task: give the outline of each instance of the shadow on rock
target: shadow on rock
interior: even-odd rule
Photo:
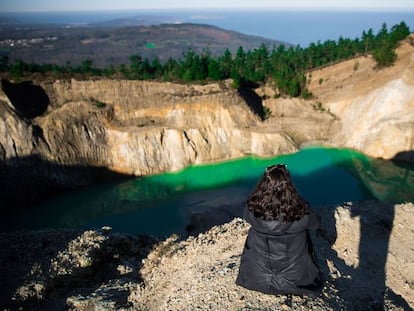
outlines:
[[[339,297],[340,301],[332,301],[332,305],[341,305],[346,310],[388,310],[389,301],[393,306],[399,306],[404,310],[412,310],[402,296],[398,295],[386,285],[387,273],[386,269],[390,238],[394,219],[394,205],[375,201],[366,201],[361,203],[353,204],[349,203],[338,207],[326,207],[318,209],[321,219],[321,228],[313,235],[314,247],[319,264],[327,283],[339,290],[338,294],[330,297]]]
[[[88,231],[83,232],[67,230],[5,233],[1,233],[1,248],[9,250],[0,255],[0,271],[2,276],[0,296],[1,309],[61,310],[68,307],[82,310],[92,307],[99,307],[103,309],[115,309],[119,307],[125,307],[129,305],[128,298],[130,291],[142,281],[139,270],[142,262],[157,241],[153,238],[146,236],[132,236],[113,233],[108,229]]]
[[[258,87],[258,85],[252,82],[247,81],[243,81],[242,80],[241,85],[238,89],[238,92],[240,96],[244,99],[251,110],[263,120],[265,119],[265,113],[263,107],[263,103],[262,98],[253,90]]]
[[[8,97],[16,112],[22,117],[26,119],[32,119],[43,114],[47,109],[50,101],[48,96],[44,90],[40,86],[34,85],[31,81],[27,81],[19,83],[12,83],[6,80],[2,80],[2,87],[4,92]]]
[[[403,151],[399,152],[394,156],[393,161],[396,161],[394,162],[398,163],[402,161],[404,162],[411,163],[413,166],[414,160],[414,151],[412,150],[408,151]]]
[[[49,197],[61,191],[80,188],[86,186],[109,181],[115,181],[128,180],[132,176],[117,173],[110,170],[105,167],[98,167],[82,165],[64,165],[51,162],[38,155],[30,155],[32,156],[10,158],[4,163],[0,162],[0,198],[2,202],[0,209],[14,209],[27,207],[47,197]]]

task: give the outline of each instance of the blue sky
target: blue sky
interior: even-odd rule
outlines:
[[[414,0],[119,0],[115,1],[111,0],[0,0],[0,12],[27,11],[70,11],[97,10],[156,9],[208,8],[216,8],[265,9],[269,8],[280,9],[322,9],[377,10],[414,10]]]

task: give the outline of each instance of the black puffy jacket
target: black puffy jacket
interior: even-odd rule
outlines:
[[[314,260],[311,243],[308,233],[308,229],[317,229],[320,224],[320,219],[316,214],[312,213],[301,218],[300,220],[288,223],[283,223],[278,220],[265,220],[256,217],[245,207],[244,217],[252,226],[249,230],[241,258],[238,277],[235,283],[249,289],[259,291],[268,294],[286,294],[307,295],[313,297],[317,296],[320,291],[319,274],[319,269]]]

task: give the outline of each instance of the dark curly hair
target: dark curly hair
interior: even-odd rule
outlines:
[[[310,214],[310,205],[302,197],[295,187],[292,181],[286,166],[282,164],[278,164],[267,167],[264,174],[249,197],[246,203],[249,210],[253,213],[255,217],[261,217],[265,220],[280,220],[286,223],[301,219],[306,214]]]

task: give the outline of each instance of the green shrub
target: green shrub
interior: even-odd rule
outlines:
[[[379,68],[386,67],[388,67],[394,64],[395,60],[397,59],[397,55],[392,44],[388,42],[388,43],[385,44],[375,49],[373,53],[373,57],[375,60]]]
[[[312,106],[314,109],[314,110],[322,112],[326,111],[325,110],[325,109],[322,104],[321,102],[315,102],[317,103],[313,103]]]
[[[313,95],[308,89],[304,89],[302,92],[301,97],[302,95],[302,98],[306,99],[310,99],[314,96]]]
[[[265,120],[269,118],[270,118],[271,114],[272,114],[272,111],[270,110],[271,109],[265,106],[263,106],[263,119]]]
[[[95,101],[94,104],[97,108],[102,108],[106,107],[106,104],[100,101]]]
[[[359,69],[359,62],[358,61],[354,63],[353,70],[356,71]]]

